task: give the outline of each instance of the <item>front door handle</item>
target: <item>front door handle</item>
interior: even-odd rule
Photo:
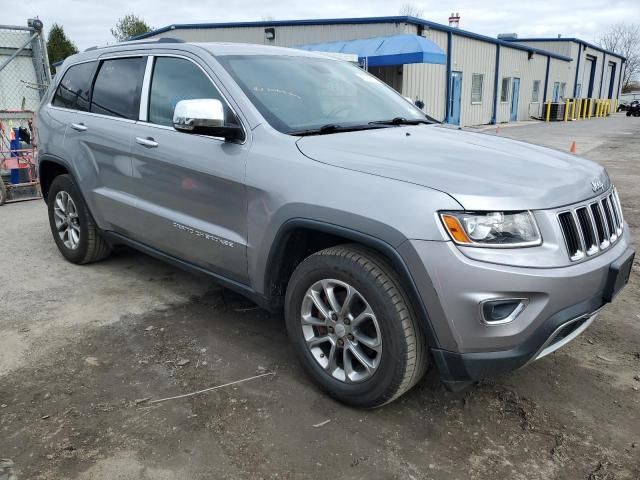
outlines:
[[[158,146],[158,142],[157,142],[151,137],[144,138],[140,137],[136,137],[136,143],[148,148],[154,148]]]
[[[70,127],[77,131],[82,132],[86,131],[87,129],[87,127],[82,123],[71,123]]]

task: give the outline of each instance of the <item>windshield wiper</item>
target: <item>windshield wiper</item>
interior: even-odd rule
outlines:
[[[395,117],[395,118],[388,120],[373,121],[368,123],[375,125],[412,125],[425,124],[440,123],[433,119],[426,117],[429,119],[408,119],[404,117]]]
[[[379,125],[372,122],[366,125],[351,125],[329,124],[324,125],[318,128],[286,132],[290,135],[299,136],[321,135],[342,132],[347,132],[371,129],[376,128],[382,128],[382,124]]]

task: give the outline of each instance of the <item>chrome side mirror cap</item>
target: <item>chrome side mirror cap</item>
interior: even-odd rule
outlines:
[[[174,110],[173,121],[174,128],[180,132],[198,134],[221,137],[228,141],[237,140],[242,140],[244,137],[244,133],[240,125],[232,124],[227,124],[224,107],[221,101],[217,99],[191,99],[178,101]]]

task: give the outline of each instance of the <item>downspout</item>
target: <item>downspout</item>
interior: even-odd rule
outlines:
[[[547,100],[548,85],[550,66],[550,61],[551,57],[547,55],[546,69],[545,80],[543,97],[542,101],[543,105]]]
[[[577,61],[575,77],[574,84],[573,97],[575,98],[577,94],[578,79],[581,62],[582,52],[582,44],[578,42],[578,57]],[[582,98],[582,91],[580,94]]]
[[[445,123],[450,123],[450,101],[452,92],[451,91],[451,73],[452,51],[452,32],[449,31],[447,34],[447,51],[446,74],[446,84],[445,107]]]
[[[497,124],[497,115],[498,93],[499,72],[500,64],[500,44],[496,44],[496,57],[495,61],[494,84],[493,109],[492,113],[491,124]],[[546,90],[546,84],[545,87]]]

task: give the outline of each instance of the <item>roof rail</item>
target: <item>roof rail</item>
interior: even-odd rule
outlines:
[[[147,44],[170,43],[185,43],[183,39],[168,37],[160,37],[162,38],[152,39],[130,40],[126,40],[113,45],[100,46],[93,46],[86,49],[83,51],[86,52],[91,51],[99,49],[106,48],[118,45],[129,44],[136,44],[134,45],[143,44]]]

